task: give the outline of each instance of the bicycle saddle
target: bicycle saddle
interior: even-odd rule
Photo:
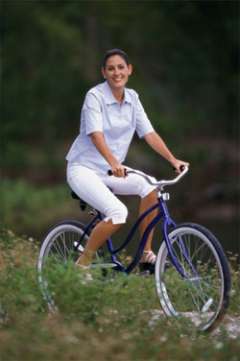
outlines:
[[[83,209],[83,212],[86,208],[87,207],[87,203],[78,197],[78,196],[75,192],[71,191],[71,195],[73,199],[79,200],[79,204],[82,211]]]

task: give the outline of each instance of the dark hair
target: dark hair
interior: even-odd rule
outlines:
[[[120,49],[114,48],[115,49],[108,50],[105,54],[103,58],[102,65],[103,68],[107,67],[106,66],[107,61],[111,56],[118,55],[123,58],[127,65],[129,65],[129,60],[128,56],[124,51]]]

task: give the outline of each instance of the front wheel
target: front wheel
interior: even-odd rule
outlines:
[[[161,305],[166,315],[171,316],[184,316],[188,318],[201,330],[209,330],[214,327],[224,314],[229,302],[229,295],[231,284],[229,267],[223,250],[220,244],[210,231],[199,225],[188,223],[178,226],[167,235],[178,263],[183,271],[183,276],[179,273],[170,258],[165,240],[162,244],[158,252],[155,270],[155,278],[157,291]]]

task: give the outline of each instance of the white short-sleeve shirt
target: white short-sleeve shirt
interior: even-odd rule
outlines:
[[[80,126],[80,133],[73,143],[66,157],[67,161],[77,163],[92,169],[105,172],[109,169],[109,165],[103,156],[99,152],[91,140],[89,135],[94,132],[99,131],[103,132],[107,144],[111,151],[121,164],[125,160],[131,141],[135,132],[135,130],[140,138],[154,130],[144,110],[137,93],[131,89],[125,88],[124,99],[122,103],[118,102],[113,95],[108,83],[104,82],[89,90],[85,98],[81,113]]]

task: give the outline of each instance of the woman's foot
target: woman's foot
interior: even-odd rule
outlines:
[[[79,257],[75,263],[76,265],[81,267],[84,268],[89,268],[90,264],[91,264],[93,259],[95,255],[95,252],[90,250],[86,250],[86,248],[81,255]]]
[[[139,268],[141,272],[147,272],[151,274],[153,274],[155,271],[156,256],[154,252],[150,250],[148,251],[144,251],[141,259],[139,264]]]
[[[80,270],[81,270],[82,276],[82,284],[85,284],[94,279],[89,271],[90,270],[92,261],[95,255],[95,252],[88,250],[85,249],[83,253],[80,256],[75,263],[76,267]]]
[[[93,280],[93,278],[90,272],[89,271],[91,267],[90,265],[86,266],[81,264],[77,261],[75,264],[77,268],[81,271],[81,283],[84,284],[85,284]]]

